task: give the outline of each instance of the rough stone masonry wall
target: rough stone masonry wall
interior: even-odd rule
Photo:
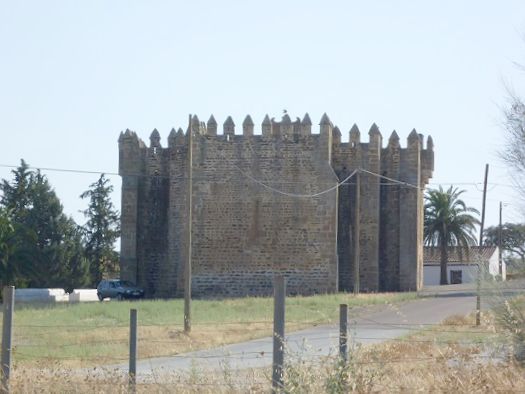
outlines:
[[[340,143],[340,129],[335,128],[337,134],[334,140],[334,152],[332,164],[341,182],[355,170],[360,169],[411,185],[404,185],[383,179],[366,172],[361,172],[360,248],[360,290],[365,291],[396,291],[416,290],[422,286],[423,195],[422,189],[428,182],[433,170],[433,144],[430,136],[428,140],[427,149],[423,149],[422,136],[413,131],[407,139],[407,148],[401,149],[396,131],[391,134],[386,148],[382,148],[382,137],[377,126],[373,124],[369,132],[369,143],[361,143],[361,133],[355,124],[349,132],[349,143]],[[350,181],[340,187],[339,202],[338,246],[339,266],[339,289],[346,291],[354,290],[354,237],[356,189],[354,176]]]
[[[380,289],[384,291],[397,291],[400,289],[399,266],[399,245],[400,189],[402,187],[391,182],[385,181],[381,187],[380,238],[380,270],[383,274],[380,279]],[[392,179],[400,179],[400,147],[398,134],[394,132],[389,139],[387,148],[382,151],[382,163],[381,174]]]
[[[193,223],[194,229],[192,291],[196,296],[217,295],[227,296],[250,295],[270,295],[273,291],[273,278],[276,273],[284,273],[287,278],[287,289],[289,294],[311,294],[337,291],[337,256],[336,251],[337,189],[316,198],[293,197],[274,192],[255,182],[252,177],[276,189],[294,194],[312,194],[336,185],[337,179],[322,151],[329,148],[323,145],[321,135],[299,135],[300,130],[274,122],[272,135],[259,135],[246,135],[213,136],[197,134],[194,140],[194,204]]]
[[[140,247],[137,250],[137,260],[144,263],[137,265],[137,281],[142,284],[148,294],[154,294],[161,275],[161,268],[166,258],[168,241],[167,236],[167,222],[165,214],[168,202],[166,190],[167,180],[165,170],[166,152],[152,147],[144,151],[145,174],[139,183],[139,195],[137,225],[137,242]]]
[[[217,133],[217,123],[212,116],[206,125],[194,117],[191,124],[193,139],[192,290],[193,296],[269,295],[272,291],[272,278],[278,271],[288,277],[288,293],[309,294],[353,289],[353,250],[356,188],[355,178],[323,195],[306,198],[299,195],[310,195],[334,186],[358,168],[422,187],[428,182],[433,170],[433,145],[430,137],[424,150],[421,136],[414,131],[409,135],[407,148],[401,148],[396,132],[392,133],[386,148],[382,148],[382,135],[374,124],[370,130],[368,143],[361,143],[359,129],[354,124],[348,143],[341,143],[341,133],[325,115],[321,121],[319,134],[312,134],[310,117],[292,122],[286,114],[280,123],[266,117],[262,125],[262,135],[254,135],[254,125],[249,115],[244,121],[241,135],[235,133],[235,126],[231,118],[226,119],[222,136]],[[187,259],[188,217],[188,134],[180,129],[169,134],[167,149],[161,146],[159,133],[154,129],[148,148],[133,132],[127,131],[119,138],[120,173],[123,177],[121,263],[122,277],[137,282],[146,289],[148,297],[169,297],[182,295],[184,288],[184,265]],[[365,291],[417,289],[422,283],[422,253],[423,207],[421,190],[389,183],[369,174],[361,173],[360,288]],[[293,196],[271,191],[268,186]]]
[[[287,275],[287,288],[289,294],[311,294],[337,291],[337,187],[337,179],[330,165],[331,124],[324,125],[324,133],[311,135],[308,119],[302,124],[285,118],[283,122],[265,121],[262,135],[253,136],[253,124],[245,122],[242,135],[235,135],[233,121],[226,121],[223,135],[217,135],[216,123],[212,117],[205,127],[195,118],[192,123],[193,140],[192,293],[196,297],[207,296],[267,295],[273,293],[272,282],[276,272]],[[123,244],[122,255],[136,256],[134,266],[129,258],[122,259],[123,277],[135,281],[146,289],[147,297],[168,297],[182,294],[187,247],[188,134],[172,131],[168,139],[168,148],[161,148],[159,134],[154,130],[148,148],[130,131],[121,136],[121,173],[125,184],[131,178],[138,184],[131,197],[123,187],[123,238],[136,240]],[[311,194],[333,187],[331,191],[315,198],[293,197],[271,191],[254,181],[251,177],[285,193]]]

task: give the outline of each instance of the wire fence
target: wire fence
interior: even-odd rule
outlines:
[[[362,329],[369,330],[373,329],[374,332],[405,331],[412,333],[420,333],[431,332],[437,334],[443,333],[452,334],[496,334],[495,329],[484,327],[476,328],[473,323],[447,323],[397,322],[380,321],[364,317],[356,317],[359,321],[349,318],[349,338],[356,341],[367,340],[384,340],[408,343],[438,343],[451,344],[451,340],[400,338],[391,338],[380,335],[373,336],[369,335],[364,336],[357,333]],[[47,334],[58,336],[61,331],[66,329],[99,331],[119,328],[127,330],[130,325],[102,324],[97,325],[71,324],[62,325],[16,324],[16,329],[26,329],[19,335],[14,335],[15,356],[20,349],[45,348],[51,347],[55,358],[61,358],[56,349],[72,347],[83,347],[117,345],[126,346],[129,342],[129,338],[112,338],[84,340],[78,340],[70,342],[62,340],[58,343],[49,344],[48,337],[43,336],[42,329],[47,330]],[[304,337],[308,342],[323,341],[329,339],[335,340],[339,337],[334,323],[318,320],[307,320],[290,323],[287,326],[300,325],[315,327],[325,325],[330,328],[327,334],[319,335],[308,335]],[[256,320],[254,321],[222,322],[211,322],[193,323],[194,330],[203,327],[212,327],[216,332],[218,326],[248,326],[256,324],[262,324],[266,330],[271,330],[272,320]],[[139,344],[159,344],[174,345],[187,343],[190,339],[184,335],[180,338],[159,338],[159,334],[138,337]],[[182,332],[182,324],[174,323],[164,324],[139,324],[139,330],[153,328],[174,328]],[[464,344],[474,344],[481,343],[478,339],[460,341]],[[267,350],[261,349],[253,354],[271,353]],[[291,340],[296,341],[301,340],[299,333],[299,339],[294,336]],[[79,359],[86,359],[80,356]],[[198,358],[203,356],[194,356]]]
[[[365,344],[373,344],[377,346],[408,346],[419,351],[408,352],[405,356],[402,351],[377,358],[360,356],[350,357],[353,366],[376,366],[433,363],[439,364],[469,360],[479,363],[487,363],[504,359],[514,352],[514,344],[507,341],[493,325],[477,326],[466,318],[441,322],[418,321],[404,317],[402,308],[394,304],[390,308],[394,313],[392,318],[377,318],[372,314],[364,315],[360,313],[348,318],[348,339],[351,348]],[[203,362],[205,367],[220,370],[225,362],[235,371],[249,368],[262,369],[269,368],[274,352],[272,348],[272,318],[258,318],[254,315],[254,319],[194,321],[192,325],[195,334],[184,335],[182,322],[165,322],[157,323],[147,320],[138,325],[138,343],[141,371],[148,370],[150,379],[156,367],[162,369],[162,360],[175,365],[169,367],[177,373],[189,373],[194,362]],[[12,348],[12,354],[16,364],[34,366],[64,363],[64,367],[105,368],[125,372],[127,367],[130,325],[122,322],[89,323],[81,321],[77,323],[19,323],[15,321]],[[341,335],[332,312],[325,312],[318,318],[297,318],[287,321],[285,343],[286,365],[292,366],[307,360],[309,364],[328,357],[337,360]],[[499,289],[492,286],[482,287],[480,293],[487,297],[497,294],[503,301],[525,292],[522,287],[514,284]],[[238,333],[256,327],[254,337],[264,337],[250,342],[246,349],[242,350],[236,345],[227,345]],[[232,387],[232,383],[217,382],[209,383],[193,381],[194,387]],[[206,342],[206,336],[225,336],[218,342]],[[432,293],[448,295],[458,290],[444,289]],[[213,350],[204,350],[211,344],[219,347]],[[263,380],[250,384],[267,384],[268,380]],[[161,376],[155,384],[164,385]],[[431,354],[425,353],[424,349],[434,349]],[[383,354],[381,348],[377,348],[377,354]],[[252,336],[240,336],[246,340]]]

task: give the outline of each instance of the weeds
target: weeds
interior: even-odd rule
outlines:
[[[515,360],[525,365],[525,298],[522,296],[502,301],[504,302],[494,309],[496,324],[500,330],[508,339],[512,347],[512,352]]]
[[[473,349],[452,345],[446,345],[410,343],[389,343],[352,351],[348,364],[343,364],[336,355],[315,360],[301,359],[290,359],[285,368],[285,393],[319,393],[422,392],[451,393],[520,392],[525,386],[525,367],[511,361],[496,364],[488,361],[479,362]],[[160,373],[152,380],[138,379],[137,393],[268,393],[271,387],[270,368],[245,370],[236,370],[208,371],[195,364],[189,373]],[[12,392],[35,393],[124,393],[129,391],[125,374],[98,370],[84,376],[77,371],[56,367],[52,369],[42,370],[27,369],[13,371]]]
[[[301,393],[315,393],[324,392],[332,394],[340,394],[350,392],[367,393],[372,391],[381,378],[383,367],[381,363],[371,355],[366,356],[374,360],[375,365],[362,362],[363,352],[360,345],[354,344],[350,347],[348,361],[344,361],[336,355],[314,359],[305,356],[311,349],[309,344],[303,341],[301,348],[296,352],[292,353],[288,352],[286,357],[289,361],[285,366],[284,376],[285,392],[290,394]]]

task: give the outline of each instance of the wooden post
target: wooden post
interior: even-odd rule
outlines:
[[[12,353],[13,322],[15,291],[14,286],[6,286],[3,290],[3,317],[2,340],[1,363],[1,384],[0,391],[3,393],[10,393],[10,375],[12,363],[11,357]]]
[[[284,349],[285,321],[285,296],[286,286],[284,276],[279,275],[274,278],[274,317],[273,340],[273,354],[272,377],[272,392],[277,393],[282,392],[284,388],[283,381]]]
[[[498,254],[499,274],[501,278],[503,274],[502,269],[502,248],[503,244],[502,239],[502,203],[500,200],[499,209],[499,217],[498,238]]]
[[[340,304],[340,326],[339,345],[339,349],[340,355],[342,362],[346,364],[348,357],[348,306],[345,304]]]
[[[489,167],[486,163],[485,172],[483,194],[481,220],[480,230],[479,245],[481,248],[483,245],[483,236],[485,216],[486,202],[487,186]],[[476,304],[476,325],[478,326],[480,325],[481,309],[481,286],[482,264],[478,261],[477,289]]]
[[[356,173],[356,185],[355,208],[354,237],[354,288],[353,290],[354,294],[359,294],[360,290],[360,279],[359,275],[360,271],[360,169],[358,169]]]
[[[192,279],[191,281],[192,269],[192,188],[192,156],[193,134],[191,118],[189,114],[188,140],[189,138],[188,147],[188,170],[189,174],[188,181],[188,231],[187,258],[184,273],[184,332],[188,334],[191,330],[191,287]]]
[[[487,186],[488,174],[489,170],[489,166],[487,163],[485,169],[484,185],[483,192],[482,205],[481,218],[480,231],[479,242],[479,246],[483,246],[483,236],[485,217],[486,198]]]
[[[478,264],[477,287],[476,308],[476,325],[478,326],[480,325],[481,315],[481,285],[482,265],[479,261]]]
[[[138,343],[137,334],[137,309],[130,309],[130,331],[129,354],[129,382],[131,391],[134,392],[136,387],[136,376],[137,354],[137,341]]]

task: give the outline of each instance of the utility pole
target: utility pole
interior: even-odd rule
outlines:
[[[184,271],[185,275],[184,290],[184,332],[188,334],[191,330],[191,279],[192,249],[192,145],[193,141],[192,118],[191,114],[189,115],[188,140],[188,215],[188,241],[187,258]]]
[[[356,185],[355,208],[354,238],[354,294],[359,294],[360,290],[360,279],[359,275],[360,269],[360,170],[358,167],[356,174]]]
[[[487,186],[489,166],[487,163],[485,169],[484,185],[483,192],[482,209],[482,213],[480,229],[479,246],[482,247],[483,245],[483,236],[485,215],[486,201]],[[478,262],[477,288],[476,305],[476,325],[479,326],[481,318],[481,273],[482,267],[480,262]]]
[[[502,203],[500,200],[499,209],[499,217],[498,238],[498,254],[499,270],[499,274],[501,278],[502,274],[502,243]]]
[[[484,183],[483,194],[482,204],[481,221],[480,229],[479,246],[483,246],[483,234],[484,228],[485,214],[486,200],[487,184],[489,168],[489,164],[486,164],[485,171]]]

